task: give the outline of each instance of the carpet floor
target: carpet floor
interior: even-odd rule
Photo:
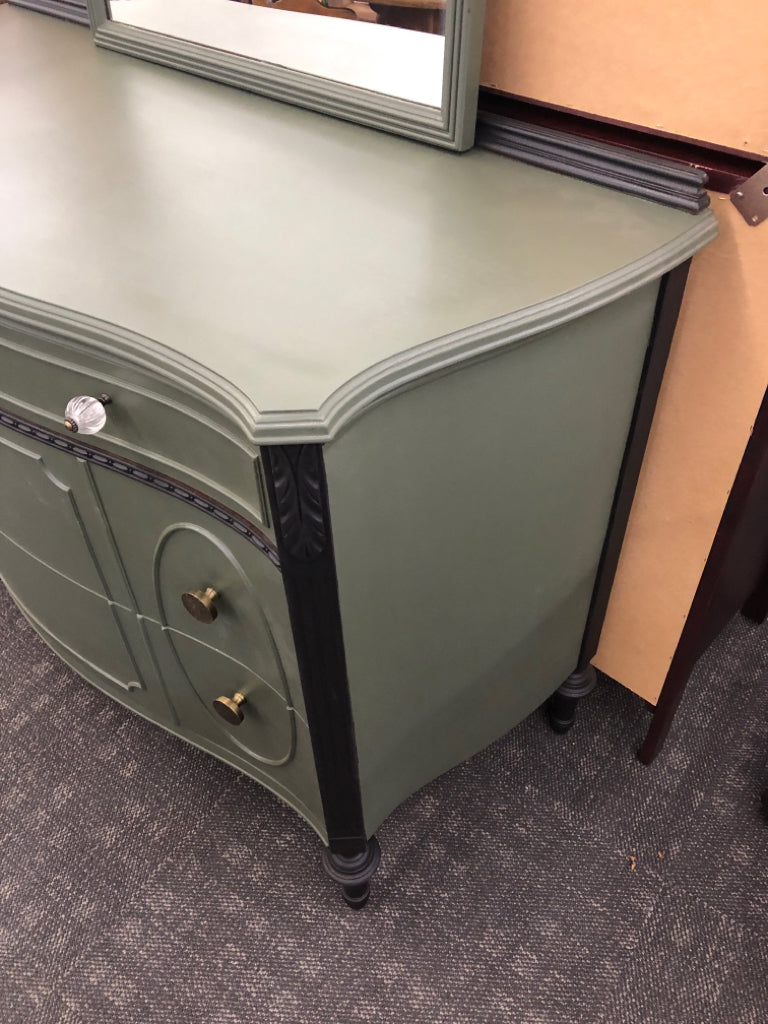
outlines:
[[[424,788],[396,811],[379,831],[384,857],[366,910],[349,911],[319,866],[319,840],[296,815],[258,785],[132,714],[88,686],[49,652],[2,592],[0,606],[0,1017],[3,1024],[602,1024],[761,1024],[768,1021],[768,825],[758,797],[768,780],[768,629],[735,619],[698,665],[666,747],[652,767],[642,767],[634,756],[650,717],[640,699],[607,679],[583,705],[571,734],[555,737],[538,712],[484,752]]]

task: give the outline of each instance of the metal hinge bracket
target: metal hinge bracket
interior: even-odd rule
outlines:
[[[730,193],[730,199],[750,226],[757,226],[768,218],[768,164],[766,164],[750,178],[734,188]]]

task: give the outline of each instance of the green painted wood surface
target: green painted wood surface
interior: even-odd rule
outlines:
[[[130,623],[126,623],[118,607],[55,572],[11,542],[0,531],[0,577],[31,623],[62,658],[92,683],[123,704],[161,724],[169,723],[172,716],[161,687],[142,673],[142,667],[129,640]]]
[[[457,155],[327,118],[101,50],[77,27],[8,7],[0,10],[0,87],[15,100],[0,109],[0,134],[6,145],[0,176],[4,218],[0,242],[0,283],[6,290],[0,309],[35,318],[19,295],[136,332],[138,339],[104,328],[115,351],[133,347],[149,365],[173,351],[179,373],[211,390],[211,373],[255,440],[327,439],[381,395],[440,368],[608,302],[685,259],[716,233],[712,215],[691,216],[477,150]]]
[[[324,825],[280,570],[232,531],[168,496],[5,430],[0,437],[0,577],[42,638],[75,670],[114,699],[257,779],[296,809],[325,838]],[[218,617],[210,627],[199,624],[184,611],[179,597],[184,590],[213,584],[221,593]],[[226,726],[210,707],[214,698],[244,692],[248,700],[245,721],[238,727]]]
[[[43,325],[27,325],[26,330],[0,323],[0,407],[61,434],[64,430],[64,409],[73,396],[108,394],[111,398],[106,425],[98,435],[84,436],[81,440],[160,471],[209,494],[239,512],[256,525],[267,529],[266,506],[256,452],[241,423],[233,422],[231,409],[221,406],[215,381],[205,391],[184,389],[176,367],[145,368],[125,351],[105,350],[104,332],[95,325],[92,336],[77,338],[65,333],[53,338]]]
[[[290,61],[275,59],[274,63],[246,58],[220,44],[218,48],[203,46],[178,38],[166,27],[167,34],[151,32],[109,20],[108,4],[103,0],[89,0],[89,12],[95,39],[100,45],[191,73],[363,124],[452,149],[465,150],[473,145],[480,69],[484,0],[454,0],[446,6],[445,36],[446,50],[442,79],[442,104],[438,107],[401,99],[373,88],[355,88],[329,77],[295,71]],[[392,58],[397,63],[397,54],[393,51]]]
[[[369,834],[413,790],[501,735],[541,704],[575,668],[654,312],[657,287],[651,286],[518,349],[433,381],[381,404],[325,449],[343,623],[366,823]]]
[[[97,497],[112,530],[115,559],[129,588],[132,604],[144,615],[223,653],[255,671],[273,691],[305,717],[303,700],[281,572],[262,553],[232,531],[197,510],[99,467],[92,470]],[[200,624],[186,611],[181,602],[182,592],[212,587],[219,595],[216,620],[210,624]]]
[[[326,440],[331,509],[367,828],[371,831],[409,792],[509,728],[553,691],[575,664],[661,274],[690,256],[716,233],[712,215],[691,216],[477,151],[458,156],[312,114],[96,49],[82,30],[25,11],[0,8],[0,86],[14,101],[0,107],[0,136],[6,144],[0,167],[0,391],[15,410],[57,430],[69,391],[116,392],[99,445],[184,479],[254,518],[262,514],[257,445]],[[258,779],[324,832],[281,578],[261,555],[204,515],[130,481],[31,445],[29,457],[6,444],[0,451],[21,490],[0,520],[8,535],[0,567],[38,630],[75,669],[122,701]],[[206,702],[219,682],[264,688],[274,736],[253,727],[253,749],[211,721]],[[205,635],[178,617],[181,590],[213,584],[225,595],[219,624]],[[74,595],[107,623],[97,643]],[[126,690],[122,684],[135,668],[146,689]],[[283,765],[286,736],[295,727],[295,750]]]
[[[189,637],[164,628],[157,622],[144,620],[143,625],[160,673],[170,692],[179,720],[175,733],[242,771],[277,795],[303,816],[323,840],[327,838],[315,770],[311,742],[306,724],[294,709],[289,709],[264,682],[246,667]],[[241,689],[249,703],[244,707],[245,721],[237,727],[227,726],[211,708],[211,702],[220,695],[230,696]]]
[[[78,495],[72,485],[72,474],[76,469],[73,460],[58,452],[40,446],[32,447],[4,431],[0,436],[0,530],[14,543],[53,569],[103,597],[107,596],[104,580],[99,570],[86,524],[90,501],[82,502],[83,494]]]

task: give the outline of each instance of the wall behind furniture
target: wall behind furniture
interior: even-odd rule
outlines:
[[[655,702],[665,679],[768,381],[768,231],[749,227],[727,197],[712,194],[712,206],[720,224],[720,237],[695,258],[662,389],[595,664],[648,700]]]
[[[726,196],[712,194],[712,207],[720,223],[721,236],[694,261],[597,656],[597,666],[653,703],[659,696],[768,380],[768,223],[749,228]],[[708,0],[667,0],[663,5],[646,1],[630,5],[601,0],[488,0],[482,75],[484,85],[526,98],[750,153],[768,154],[768,20],[762,0],[748,0],[732,10]]]
[[[637,0],[632,4],[603,0],[488,0],[482,70],[482,84],[536,100],[750,152],[768,155],[768,21],[764,0],[746,0],[732,7],[710,0]]]

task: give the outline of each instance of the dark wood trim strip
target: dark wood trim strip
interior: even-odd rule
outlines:
[[[552,128],[533,125],[496,114],[484,112],[478,116],[476,141],[479,146],[531,164],[680,209],[695,213],[707,207],[710,201],[705,188],[708,179],[705,172],[688,164],[648,155]]]
[[[660,283],[653,324],[624,455],[620,471],[608,528],[601,556],[579,660],[580,667],[590,662],[596,652],[615,575],[662,381],[681,304],[690,265],[688,260],[664,276]]]
[[[260,551],[279,569],[280,563],[278,553],[272,541],[255,526],[230,509],[196,490],[166,475],[126,459],[108,453],[88,444],[48,430],[33,423],[0,409],[0,425],[17,433],[68,454],[132,479],[144,485],[167,494],[195,508],[236,532]]]
[[[768,618],[768,564],[764,564],[761,568],[757,583],[746,599],[741,610],[744,616],[757,624],[763,624]]]
[[[526,124],[568,133],[638,153],[684,163],[700,169],[708,175],[708,190],[726,194],[749,178],[766,163],[766,158],[754,153],[746,153],[713,145],[704,141],[687,138],[626,123],[494,91],[486,88],[480,91],[480,113],[498,114]]]
[[[262,457],[284,581],[330,849],[343,857],[358,857],[367,851],[352,713],[348,682],[322,445],[315,444],[262,447]]]

